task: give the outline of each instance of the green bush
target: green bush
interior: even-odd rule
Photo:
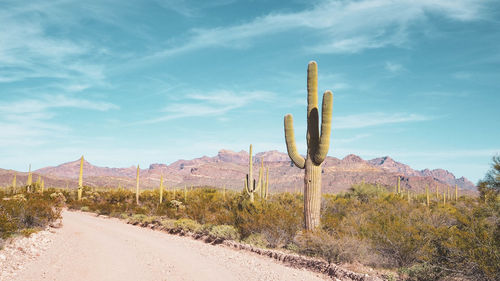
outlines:
[[[268,248],[266,247],[270,244],[269,243],[263,235],[258,233],[254,233],[245,238],[242,242],[261,248]]]
[[[216,225],[210,229],[209,234],[211,236],[225,240],[238,240],[240,236],[237,229],[233,226],[229,225]]]
[[[174,222],[174,224],[175,228],[180,231],[191,232],[195,233],[199,230],[200,230],[202,226],[197,222],[193,220],[189,219],[180,219]]]

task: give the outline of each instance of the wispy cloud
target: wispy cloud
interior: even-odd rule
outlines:
[[[221,116],[230,111],[244,106],[254,101],[261,101],[265,102],[272,98],[276,95],[272,92],[260,91],[248,91],[236,92],[225,90],[220,90],[202,94],[196,93],[188,94],[186,99],[181,102],[171,103],[161,110],[165,114],[161,117],[138,122],[138,124],[148,124],[161,122],[181,118],[203,116]]]
[[[59,124],[53,120],[57,115],[56,109],[69,108],[77,108],[86,110],[105,111],[119,108],[118,106],[107,102],[93,101],[85,99],[62,95],[45,95],[38,98],[27,98],[8,101],[0,102],[0,130],[2,133],[0,136],[0,145],[21,145],[34,146],[60,138],[66,138],[72,128]]]
[[[400,64],[392,62],[386,62],[384,67],[385,67],[386,70],[392,73],[396,73],[400,72],[404,70],[404,67]]]
[[[482,2],[468,0],[446,1],[417,1],[405,0],[399,1],[383,0],[365,1],[324,1],[308,10],[291,13],[273,13],[256,18],[249,22],[242,24],[208,29],[204,28],[192,29],[190,35],[185,39],[184,43],[176,42],[176,47],[168,48],[147,58],[165,57],[209,47],[244,48],[251,44],[250,40],[258,37],[285,32],[315,32],[319,40],[318,44],[308,47],[309,52],[322,53],[356,53],[368,49],[379,48],[387,46],[402,46],[409,40],[407,34],[410,27],[426,20],[427,15],[431,14],[440,16],[457,21],[468,21],[482,19]]]
[[[333,128],[338,129],[352,129],[370,127],[391,124],[411,122],[426,121],[433,119],[432,117],[416,114],[400,113],[390,114],[379,112],[374,113],[370,113],[358,114],[343,116],[334,117],[332,122]]]

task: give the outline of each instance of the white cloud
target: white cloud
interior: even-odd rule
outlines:
[[[343,116],[333,117],[332,123],[333,129],[350,129],[370,127],[383,125],[390,124],[412,122],[423,121],[427,121],[433,119],[432,117],[425,116],[417,114],[413,114],[401,113],[390,114],[379,112],[371,113],[358,114]]]
[[[385,69],[390,72],[393,73],[397,73],[403,70],[404,70],[404,68],[401,64],[390,62],[386,62],[385,65]]]
[[[67,108],[76,108],[88,110],[105,111],[119,108],[117,106],[110,103],[65,96],[66,95],[45,95],[38,98],[28,98],[20,99],[8,102],[0,102],[0,130],[2,133],[0,136],[0,146],[35,146],[53,141],[56,139],[67,139],[69,133],[72,129],[67,126],[58,124],[53,120],[57,115],[56,109]]]
[[[315,31],[319,41],[316,45],[309,46],[309,51],[320,53],[356,53],[367,49],[378,48],[392,45],[397,46],[404,45],[408,40],[407,32],[410,27],[426,20],[428,13],[459,21],[479,20],[482,16],[482,2],[469,0],[439,1],[424,0],[420,1],[404,0],[397,1],[387,0],[365,0],[363,1],[325,1],[308,10],[291,13],[272,13],[264,16],[258,17],[251,21],[243,24],[207,29],[200,28],[191,30],[191,34],[183,44],[176,41],[176,47],[168,48],[147,58],[166,57],[185,52],[211,47],[243,48],[250,44],[249,40],[259,37],[284,32],[298,32],[305,31],[309,33]]]
[[[186,95],[187,99],[181,102],[172,103],[168,105],[162,110],[165,114],[160,117],[147,120],[136,123],[137,124],[148,124],[161,122],[181,118],[201,116],[221,116],[230,111],[244,106],[254,101],[264,102],[272,99],[275,95],[274,93],[263,91],[250,91],[234,92],[226,90],[221,90],[202,94],[196,93]]]

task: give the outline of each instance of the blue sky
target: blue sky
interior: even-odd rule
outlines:
[[[318,62],[320,91],[331,89],[334,95],[333,132],[329,155],[339,157],[352,153],[367,159],[388,155],[415,168],[443,168],[476,182],[488,170],[492,156],[500,152],[500,85],[500,3],[496,1],[405,1],[380,0],[376,1],[234,1],[230,0],[198,1],[166,0],[146,1],[90,0],[34,1],[0,0],[0,167],[25,171],[31,162],[34,169],[77,159],[82,153],[92,163],[103,166],[124,167],[139,163],[145,168],[151,163],[170,163],[176,160],[216,154],[219,149],[246,150],[251,142],[256,152],[274,149],[286,151],[283,129],[283,115],[293,113],[299,151],[305,152],[306,67],[310,59]]]

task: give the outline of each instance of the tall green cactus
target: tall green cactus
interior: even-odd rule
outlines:
[[[136,203],[138,206],[139,202],[139,177],[140,169],[139,165],[137,165],[137,169],[136,182]]]
[[[307,111],[307,133],[306,137],[307,143],[307,154],[305,159],[298,153],[295,141],[293,125],[293,118],[291,114],[287,114],[284,119],[285,136],[288,154],[293,162],[298,168],[305,169],[304,186],[304,217],[306,230],[314,230],[319,226],[320,222],[321,188],[321,182],[322,164],[327,155],[330,142],[333,99],[333,95],[331,91],[326,91],[323,95],[321,127],[321,133],[319,129],[319,116],[317,86],[317,63],[313,61],[308,64],[307,85],[308,93],[307,98],[308,102]]]
[[[163,198],[163,189],[164,191],[163,184],[163,176],[161,173],[160,184],[160,200],[159,198],[160,204],[162,204]]]
[[[83,188],[83,172],[84,158],[82,154],[80,161],[79,182],[78,180],[78,200],[79,202],[82,198]]]
[[[261,189],[262,179],[262,168],[260,168],[259,173],[259,178],[257,183],[255,179],[253,179],[253,163],[252,150],[252,146],[250,143],[249,154],[249,172],[246,176],[245,182],[244,183],[245,187],[245,191],[246,191],[250,198],[250,202],[254,202],[254,194],[260,190]]]

